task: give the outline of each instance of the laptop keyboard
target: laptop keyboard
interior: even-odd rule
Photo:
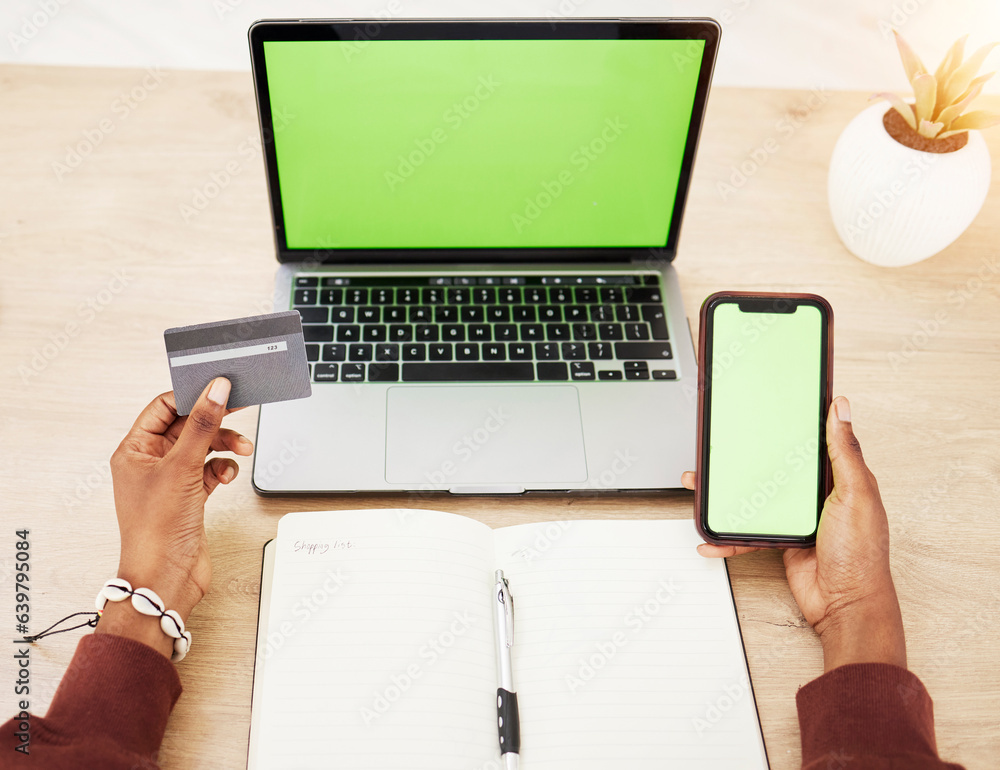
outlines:
[[[677,379],[659,277],[651,274],[595,276],[548,276],[364,277],[296,276],[291,306],[301,314],[312,381],[316,383],[395,382],[631,381]]]

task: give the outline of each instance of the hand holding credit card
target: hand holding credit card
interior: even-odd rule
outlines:
[[[227,407],[233,408],[308,397],[312,394],[300,315],[295,310],[169,329],[163,332],[177,410],[180,415],[189,414],[202,390],[215,377],[226,377],[233,384]]]

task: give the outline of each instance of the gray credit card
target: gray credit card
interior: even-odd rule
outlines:
[[[233,387],[227,404],[231,408],[303,398],[312,395],[300,314],[295,310],[169,329],[164,332],[164,337],[178,415],[189,414],[200,394],[213,378],[223,376],[231,381]]]

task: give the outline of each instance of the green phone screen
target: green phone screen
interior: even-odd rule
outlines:
[[[708,418],[707,495],[704,499],[708,528],[719,535],[810,537],[817,529],[822,477],[821,451],[825,453],[823,408],[825,381],[825,317],[816,304],[785,304],[795,312],[748,312],[735,300],[719,303],[714,308],[705,395]]]

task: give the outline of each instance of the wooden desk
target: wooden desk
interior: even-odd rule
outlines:
[[[99,585],[116,571],[118,544],[107,460],[141,408],[170,385],[161,334],[168,327],[269,310],[274,262],[251,78],[246,74],[2,66],[0,70],[0,247],[6,277],[0,283],[0,378],[3,491],[0,572],[10,577],[15,528],[30,527],[34,631],[73,611],[89,609]],[[892,525],[894,570],[908,633],[910,663],[935,698],[938,743],[943,756],[975,769],[991,766],[1000,752],[1000,530],[996,502],[1000,487],[1000,186],[995,182],[983,211],[968,232],[946,252],[913,267],[894,270],[872,267],[851,256],[838,241],[826,210],[826,168],[835,140],[848,120],[866,106],[866,94],[715,89],[711,98],[677,263],[692,327],[703,297],[720,288],[815,291],[829,298],[836,311],[836,391],[851,397],[856,430],[881,487]],[[206,514],[214,566],[214,589],[190,618],[196,645],[179,669],[186,691],[174,712],[159,760],[169,769],[245,766],[261,549],[286,511],[339,507],[427,506],[464,513],[493,525],[572,517],[690,517],[690,494],[482,499],[416,496],[261,499],[252,493],[247,461],[237,482],[213,495]],[[772,767],[779,770],[800,765],[794,692],[821,672],[821,648],[790,596],[778,555],[772,551],[731,560],[730,569]],[[34,712],[43,713],[78,641],[75,633],[49,638],[32,653]],[[254,436],[256,409],[230,417],[229,425]],[[1000,158],[1000,129],[986,133],[995,158]],[[3,658],[0,682],[12,682],[12,660]],[[15,713],[10,693],[2,699],[4,713]],[[733,172],[747,162],[744,181]]]

